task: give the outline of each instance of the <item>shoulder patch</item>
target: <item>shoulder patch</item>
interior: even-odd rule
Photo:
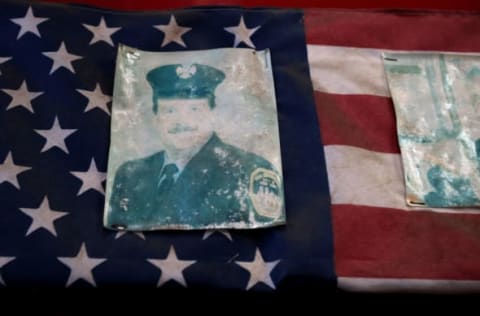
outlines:
[[[282,212],[283,200],[281,194],[281,189],[280,178],[274,171],[263,168],[257,168],[250,174],[249,191],[248,193],[256,212],[262,216],[275,219],[281,216]]]

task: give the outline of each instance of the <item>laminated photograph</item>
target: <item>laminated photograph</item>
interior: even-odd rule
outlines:
[[[395,109],[398,137],[402,158],[406,188],[406,200],[409,206],[428,207],[480,207],[480,111],[480,55],[474,55],[427,53],[389,53],[384,55],[384,64],[389,86]]]
[[[285,223],[285,207],[276,102],[269,51],[230,48],[184,52],[148,52],[120,45],[117,58],[112,112],[111,133],[104,218],[104,226],[110,229],[135,231],[169,229],[245,229],[274,226]]]

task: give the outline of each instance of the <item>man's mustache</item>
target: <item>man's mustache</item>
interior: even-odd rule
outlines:
[[[193,127],[182,125],[176,125],[176,126],[166,131],[170,134],[176,134],[184,132],[193,132],[198,130],[198,127]]]

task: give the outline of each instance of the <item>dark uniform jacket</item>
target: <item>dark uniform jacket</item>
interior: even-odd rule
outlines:
[[[106,226],[113,229],[144,230],[167,228],[225,228],[232,227],[232,223],[256,224],[256,226],[269,226],[273,224],[280,224],[284,221],[283,190],[280,178],[270,163],[263,158],[222,142],[214,133],[211,138],[187,164],[174,183],[168,188],[159,191],[159,183],[166,153],[162,151],[145,158],[129,161],[120,166],[116,173],[105,221]],[[267,186],[282,202],[280,216],[273,218],[259,214],[251,198],[251,192],[258,192],[258,188],[263,185]],[[272,177],[265,177],[273,174],[277,176],[278,181],[272,181]]]

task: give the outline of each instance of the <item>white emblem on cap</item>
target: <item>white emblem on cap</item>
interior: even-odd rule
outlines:
[[[183,79],[187,79],[193,76],[196,72],[196,70],[197,70],[195,65],[181,65],[176,68],[176,73],[179,77]]]

